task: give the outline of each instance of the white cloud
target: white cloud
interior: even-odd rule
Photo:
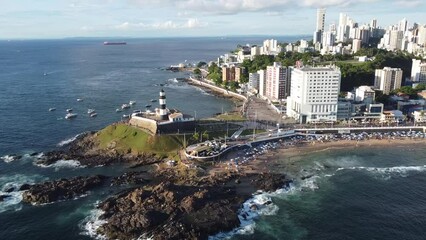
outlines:
[[[119,30],[124,30],[145,29],[160,29],[164,30],[171,29],[191,29],[204,27],[208,25],[209,24],[205,22],[201,22],[196,18],[189,18],[191,19],[187,19],[187,21],[183,22],[177,22],[169,20],[167,21],[148,24],[144,23],[133,23],[125,22],[115,26],[112,28]]]
[[[315,8],[320,7],[345,6],[363,3],[376,2],[385,0],[306,0],[231,0],[175,0],[177,1],[169,0],[129,0],[130,2],[135,3],[142,7],[153,5],[162,6],[169,6],[171,5],[183,10],[187,11],[204,12],[216,14],[236,14],[242,12],[255,12],[264,10],[278,12],[276,11],[284,10],[298,6]]]
[[[396,0],[394,4],[400,7],[407,7],[411,8],[418,7],[424,3],[423,1],[425,0],[398,0],[397,2]]]

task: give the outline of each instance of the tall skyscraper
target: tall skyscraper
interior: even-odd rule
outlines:
[[[376,69],[375,74],[375,82],[374,84],[375,88],[379,89],[379,90],[383,91],[383,93],[388,95],[392,91],[400,88],[402,83],[402,77],[403,71],[399,68],[394,68],[386,67],[382,69]]]
[[[317,9],[316,29],[313,36],[313,42],[316,43],[321,43],[322,41],[322,37],[324,32],[325,20],[326,9],[322,8],[323,9]]]
[[[325,28],[324,29],[325,23],[325,21],[326,9],[322,8],[323,9],[317,9],[317,18],[316,27],[316,31],[320,31],[324,32]]]
[[[370,27],[374,29],[378,28],[377,27],[377,19],[374,19],[372,20],[370,25],[372,25]]]
[[[403,19],[399,22],[398,30],[401,31],[406,32],[408,29],[408,22],[405,18]]]
[[[308,67],[294,68],[291,72],[291,86],[290,95],[287,99],[287,115],[296,119],[301,123],[318,122],[332,122],[337,121],[338,99],[340,89],[341,73],[339,68],[333,66],[331,67]]]

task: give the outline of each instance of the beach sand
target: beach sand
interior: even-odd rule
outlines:
[[[372,139],[360,141],[348,140],[344,140],[325,142],[306,142],[291,146],[283,146],[276,149],[271,149],[266,153],[258,156],[253,160],[238,166],[238,170],[234,165],[228,165],[228,161],[223,160],[222,162],[214,164],[209,170],[210,174],[222,172],[233,172],[237,171],[242,174],[246,174],[264,172],[268,172],[283,173],[292,168],[295,162],[303,158],[303,156],[309,155],[318,152],[330,151],[343,149],[370,148],[385,148],[389,147],[394,148],[400,148],[401,150],[412,149],[426,146],[426,139],[418,139],[403,138],[399,139]]]

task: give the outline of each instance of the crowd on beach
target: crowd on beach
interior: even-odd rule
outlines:
[[[396,131],[394,132],[373,132],[367,133],[367,132],[344,134],[323,134],[301,135],[273,142],[265,142],[255,146],[241,150],[233,154],[228,155],[228,157],[232,155],[230,158],[217,162],[215,166],[219,167],[223,170],[234,172],[241,172],[245,167],[249,165],[252,167],[255,160],[259,160],[261,156],[272,152],[277,149],[284,149],[293,147],[319,144],[324,143],[344,141],[351,141],[357,144],[362,141],[375,140],[387,140],[385,141],[403,140],[408,139],[421,141],[426,139],[426,133],[415,131]],[[268,160],[262,157],[262,161],[266,164]]]

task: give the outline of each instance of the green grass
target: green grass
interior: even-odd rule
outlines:
[[[248,129],[244,130],[241,134],[243,136],[252,135],[253,133],[253,129]],[[256,129],[255,132],[255,134],[265,133],[267,131],[264,129]]]
[[[121,153],[144,154],[153,154],[159,157],[166,157],[170,156],[175,157],[178,150],[182,148],[182,139],[180,136],[170,135],[160,135],[152,136],[143,131],[131,126],[123,124],[117,124],[115,125],[111,125],[98,132],[96,138],[101,149],[105,149],[114,148],[117,152]]]
[[[223,114],[216,116],[217,119],[227,121],[243,121],[247,120],[247,119],[239,114]]]

